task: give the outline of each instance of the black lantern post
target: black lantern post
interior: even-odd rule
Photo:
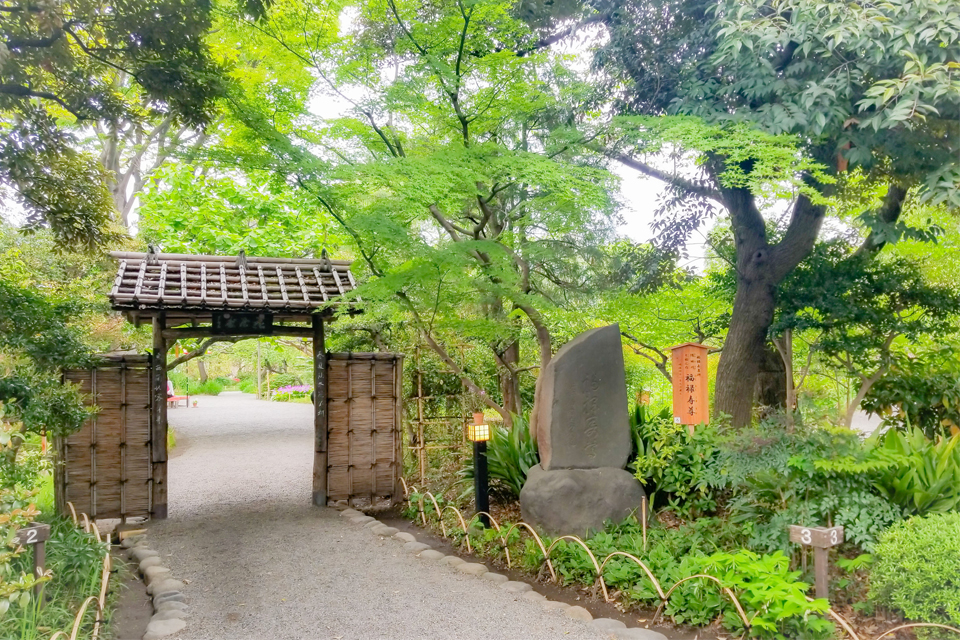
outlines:
[[[480,522],[486,527],[490,527],[489,512],[488,478],[487,459],[487,442],[490,438],[490,426],[483,420],[483,413],[475,414],[474,424],[468,425],[468,439],[473,442],[474,460],[474,482],[476,511],[479,515]]]

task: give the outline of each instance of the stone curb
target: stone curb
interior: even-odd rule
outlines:
[[[627,627],[622,621],[609,618],[596,618],[583,606],[573,606],[565,602],[550,600],[545,596],[533,590],[533,586],[525,582],[513,581],[503,574],[492,572],[482,563],[470,563],[455,555],[446,555],[417,540],[415,536],[407,532],[401,532],[359,512],[347,513],[353,510],[346,510],[340,514],[354,524],[361,524],[365,527],[382,536],[388,536],[403,544],[403,549],[416,557],[450,567],[466,575],[472,575],[491,582],[503,590],[516,595],[521,599],[540,604],[545,611],[558,611],[569,618],[580,621],[619,640],[669,640],[663,634],[649,629],[634,627]]]
[[[178,633],[186,627],[186,619],[189,615],[189,608],[183,593],[184,583],[173,578],[169,568],[163,566],[159,552],[148,547],[146,534],[124,539],[119,546],[126,550],[129,558],[138,564],[137,568],[146,586],[147,594],[151,596],[153,612],[143,636],[143,640],[157,640]]]

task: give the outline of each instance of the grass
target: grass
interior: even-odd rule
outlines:
[[[167,447],[168,451],[172,451],[176,445],[177,440],[176,433],[174,429],[168,426],[167,435]]]

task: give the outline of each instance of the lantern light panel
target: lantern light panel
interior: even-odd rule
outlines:
[[[475,442],[487,442],[490,438],[490,426],[487,424],[470,424],[468,427],[468,440]]]

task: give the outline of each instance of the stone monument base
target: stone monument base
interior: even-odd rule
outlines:
[[[633,475],[622,469],[610,467],[594,469],[561,469],[546,471],[539,465],[530,468],[528,476],[520,495],[521,510],[524,521],[540,527],[551,535],[571,535],[586,536],[589,532],[602,530],[606,520],[620,522],[633,513],[640,518],[641,499],[646,495],[641,484]]]

